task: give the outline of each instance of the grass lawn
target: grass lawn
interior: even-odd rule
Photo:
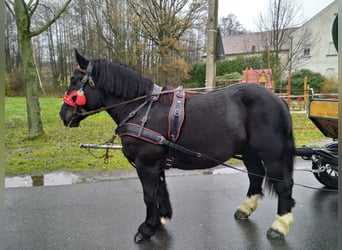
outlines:
[[[90,143],[99,144],[108,141],[112,136],[116,125],[105,111],[87,118],[81,124],[79,128],[65,128],[59,117],[59,110],[62,102],[61,98],[40,98],[41,113],[45,135],[34,139],[29,139],[27,129],[26,104],[25,98],[5,98],[5,135],[6,175],[41,174],[57,170],[74,171],[72,172],[84,171],[96,173],[100,171],[107,172],[122,168],[131,168],[131,166],[124,157],[120,150],[111,150],[108,165],[104,162],[103,158],[96,158],[86,150],[79,148],[79,143]],[[313,145],[317,142],[326,138],[320,132],[311,122],[304,113],[293,113],[294,132],[297,146],[301,146],[306,144]],[[92,152],[97,156],[101,157],[105,152],[105,150],[93,150]],[[115,142],[119,143],[118,138]]]

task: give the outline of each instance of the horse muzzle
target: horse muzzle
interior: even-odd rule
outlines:
[[[60,117],[63,122],[64,126],[72,128],[73,127],[78,127],[80,124],[81,119],[77,116],[75,114],[73,110],[68,109],[68,108],[66,105],[64,108],[63,106],[59,114]]]

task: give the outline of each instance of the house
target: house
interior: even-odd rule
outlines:
[[[293,43],[296,44],[301,34],[304,30],[308,30],[311,34],[312,37],[311,42],[305,43],[301,55],[297,58],[296,67],[292,70],[308,69],[321,74],[327,77],[337,77],[338,71],[338,59],[337,52],[333,43],[332,32],[332,26],[338,10],[338,1],[336,0],[330,4],[316,15],[303,24],[302,27],[293,33]]]
[[[336,0],[305,23],[301,27],[291,28],[287,29],[279,55],[281,63],[284,65],[289,64],[289,58],[293,55],[291,63],[291,68],[292,72],[302,69],[308,69],[326,76],[337,76],[337,71],[338,63],[337,52],[333,44],[331,31],[333,22],[338,9]],[[268,50],[266,41],[271,34],[270,32],[256,32],[254,33],[242,34],[223,37],[222,39],[225,52],[226,59],[233,59],[239,56],[246,56],[261,55]],[[306,35],[310,33],[310,40]],[[304,40],[303,37],[308,39]]]
[[[225,54],[227,59],[233,59],[238,56],[242,56],[261,55],[268,50],[269,38],[272,35],[271,32],[256,32],[254,33],[240,34],[236,35],[228,36],[222,38]],[[283,42],[281,47],[280,54],[281,60],[288,60],[289,51],[291,46],[291,41],[289,38],[293,32],[299,28],[290,28],[285,30],[285,35],[288,39]]]

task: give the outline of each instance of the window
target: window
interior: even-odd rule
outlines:
[[[304,57],[309,57],[310,55],[310,45],[306,44],[305,46],[304,44],[304,49],[303,53]]]

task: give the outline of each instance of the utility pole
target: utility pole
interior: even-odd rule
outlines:
[[[290,62],[289,60],[288,78],[287,93],[288,96],[287,101],[289,108],[291,104],[291,79],[292,75],[291,77],[292,63],[292,48],[293,38],[294,37],[290,36],[290,50],[289,54],[290,52],[289,58]]]
[[[216,85],[216,69],[217,47],[217,37],[218,15],[218,0],[209,0],[208,20],[207,29],[207,36],[206,55],[207,53],[206,60],[206,83],[205,83],[208,90],[212,90],[215,89]]]

